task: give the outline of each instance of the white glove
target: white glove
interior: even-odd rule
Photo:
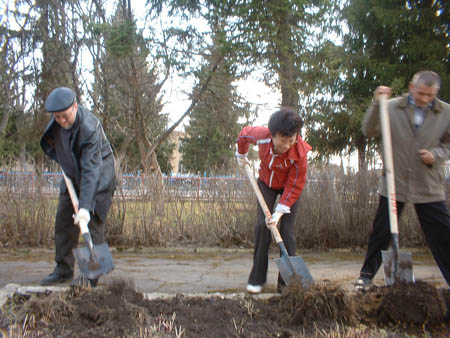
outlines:
[[[266,220],[266,225],[270,230],[270,227],[275,226],[277,226],[280,220],[280,219],[283,215],[283,213],[275,211],[271,216],[272,217],[266,217],[265,222]]]
[[[236,151],[235,155],[238,163],[240,167],[245,167],[245,164],[249,164],[250,166],[250,163],[247,157],[247,153],[245,154],[241,154],[237,152]]]
[[[75,217],[74,222],[77,225],[79,225],[81,221],[82,223],[83,221],[86,226],[89,223],[90,219],[90,214],[88,210],[84,208],[80,208],[78,212]]]

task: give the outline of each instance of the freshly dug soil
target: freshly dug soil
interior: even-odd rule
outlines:
[[[356,312],[355,305],[350,296],[341,287],[336,284],[331,283],[317,282],[305,289],[300,282],[293,279],[283,291],[279,304],[280,317],[280,321],[287,324],[307,326],[319,321],[327,321],[331,320],[337,322],[351,325],[356,323]]]
[[[354,297],[357,308],[362,309],[358,317],[361,322],[370,322],[375,323],[381,327],[397,327],[401,326],[406,331],[415,332],[416,329],[422,327],[431,332],[439,333],[440,332],[448,334],[450,327],[450,291],[442,289],[437,289],[431,285],[420,281],[414,283],[400,283],[392,287],[371,288],[362,298]]]
[[[229,299],[217,296],[205,298],[178,295],[170,299],[145,300],[142,294],[135,292],[133,281],[115,280],[98,289],[76,288],[66,292],[35,295],[29,297],[15,296],[0,309],[0,330],[5,336],[42,337],[252,337],[300,337],[338,333],[344,336],[370,337],[379,335],[380,330],[392,336],[429,333],[433,336],[444,336],[450,331],[450,294],[448,290],[437,289],[423,282],[392,287],[374,288],[364,294],[348,294],[335,284],[315,283],[306,289],[293,280],[283,291],[281,295],[264,300],[259,298]]]
[[[394,288],[385,288],[380,290],[382,293],[381,302],[377,312],[378,321],[382,324],[397,323],[403,323],[416,326],[433,325],[441,323],[445,318],[448,311],[446,302],[442,293],[436,289],[425,283],[421,282],[414,284],[410,284],[406,283]]]

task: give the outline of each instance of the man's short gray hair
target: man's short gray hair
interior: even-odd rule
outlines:
[[[420,84],[422,84],[428,87],[437,87],[439,90],[441,81],[439,76],[436,72],[425,70],[427,71],[420,71],[416,73],[413,77],[411,81],[411,83],[415,85]]]

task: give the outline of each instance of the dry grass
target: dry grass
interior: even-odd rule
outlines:
[[[248,182],[241,182],[239,186],[218,183],[203,187],[200,197],[197,192],[190,198],[177,196],[176,191],[168,189],[162,198],[151,182],[135,186],[135,197],[131,200],[122,186],[118,186],[106,226],[107,237],[109,244],[118,247],[163,246],[186,246],[252,247],[256,208],[256,199]],[[315,170],[310,173],[308,181],[300,200],[300,207],[296,227],[297,244],[299,248],[317,249],[365,247],[378,200],[376,189],[378,177],[375,173],[364,176],[339,174],[327,169]],[[56,209],[57,197],[42,193],[37,180],[33,185],[16,181],[12,182],[4,182],[0,188],[0,246],[46,246],[53,245],[54,217]],[[405,247],[425,246],[425,242],[412,207],[408,205],[400,220],[400,246]]]
[[[0,188],[0,246],[46,246],[53,242],[54,216],[57,204],[55,199],[50,197],[39,189],[40,184],[38,181],[30,182],[20,177],[5,177]]]

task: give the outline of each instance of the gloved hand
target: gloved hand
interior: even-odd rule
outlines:
[[[250,163],[247,157],[247,154],[241,154],[237,152],[235,154],[237,161],[239,165],[239,166],[244,167],[246,163],[250,165]]]
[[[281,217],[283,216],[283,213],[275,211],[271,216],[272,217],[266,217],[265,222],[266,220],[266,226],[267,226],[269,230],[271,226],[277,226]]]
[[[90,214],[88,210],[84,208],[80,208],[78,212],[75,217],[74,222],[77,225],[81,224],[79,223],[81,222],[85,222],[86,226],[89,223],[90,219]]]

